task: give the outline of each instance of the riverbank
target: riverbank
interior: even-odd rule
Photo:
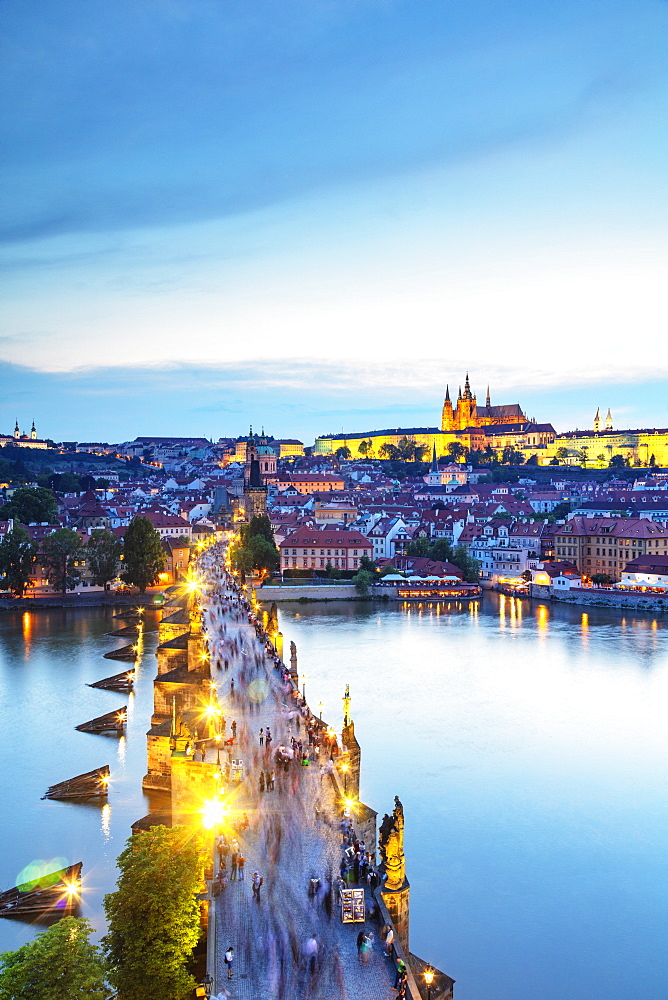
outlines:
[[[125,606],[136,606],[143,602],[148,606],[152,605],[154,597],[163,593],[164,588],[156,588],[148,591],[143,595],[139,593],[97,592],[86,594],[81,593],[42,595],[33,597],[15,598],[0,598],[0,611],[22,611],[49,608],[69,608],[67,609]]]
[[[624,611],[629,610],[648,611],[656,613],[665,613],[668,609],[668,596],[648,593],[588,588],[581,588],[570,590],[560,594],[555,594],[551,587],[534,584],[530,584],[528,596],[533,599],[546,600],[561,604],[602,607]]]

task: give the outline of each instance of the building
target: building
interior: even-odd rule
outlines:
[[[654,428],[614,430],[611,415],[609,410],[603,426],[598,409],[590,432],[577,430],[557,435],[539,458],[540,464],[548,464],[554,457],[568,464],[599,468],[607,467],[613,458],[619,457],[628,465],[668,467],[668,428]]]
[[[640,556],[627,563],[621,577],[621,582],[624,586],[654,588],[668,591],[668,555],[653,555]]]
[[[320,531],[309,527],[301,527],[295,532],[286,537],[280,545],[281,570],[296,569],[325,570],[328,564],[341,570],[356,571],[363,556],[372,557],[372,544],[357,530],[326,528]]]
[[[261,456],[263,460],[269,458],[264,445],[257,446],[251,430],[251,434],[247,442],[246,459],[244,474],[243,501],[245,520],[250,521],[252,517],[265,515],[267,511],[267,505],[268,487],[261,473]],[[258,447],[264,448],[259,456]],[[274,471],[275,469],[275,455],[274,457]]]
[[[277,477],[279,492],[291,486],[299,493],[306,495],[343,490],[345,485],[344,479],[337,475],[326,473],[282,473]]]
[[[598,517],[591,518],[575,516],[555,530],[554,547],[555,559],[573,562],[582,576],[591,577],[596,574],[606,574],[614,582],[620,581],[628,563],[641,556],[668,556],[668,529],[666,525],[643,518],[620,518]]]
[[[34,419],[32,423],[30,434],[25,432],[21,433],[17,419],[15,426],[13,435],[0,435],[0,446],[8,445],[16,447],[43,449],[49,448],[49,444],[46,440],[38,439]]]
[[[458,445],[467,451],[492,449],[498,453],[509,447],[522,452],[525,458],[541,454],[553,441],[557,434],[551,424],[538,424],[525,416],[519,404],[507,404],[492,406],[488,388],[485,406],[478,406],[476,396],[472,393],[467,373],[463,393],[461,388],[454,408],[447,388],[441,415],[440,427],[397,428],[359,433],[343,433],[319,436],[314,443],[313,454],[333,454],[345,447],[354,459],[392,457],[392,448],[401,450],[408,442],[420,449],[423,460],[436,453],[438,457],[451,454],[450,445]]]
[[[460,386],[456,405],[453,409],[447,385],[446,393],[441,415],[441,430],[445,432],[455,430],[461,431],[471,428],[489,425],[514,425],[526,423],[526,418],[519,404],[508,404],[496,406],[491,405],[489,386],[488,385],[485,407],[478,407],[476,395],[471,392],[468,373],[466,374],[463,394]]]

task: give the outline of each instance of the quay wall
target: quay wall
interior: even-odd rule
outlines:
[[[303,586],[265,586],[256,590],[256,595],[259,601],[265,602],[274,601],[297,601],[301,599],[316,600],[351,600],[359,597],[354,585],[341,585],[331,586],[325,585]]]
[[[595,590],[591,588],[574,589],[556,595],[551,587],[535,584],[530,584],[530,597],[533,598],[583,606],[596,606],[616,609],[622,611],[629,610],[647,611],[659,613],[668,611],[668,596],[637,592],[623,592],[612,590]]]

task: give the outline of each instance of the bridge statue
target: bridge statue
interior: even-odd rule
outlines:
[[[343,699],[344,715],[344,726],[346,727],[350,725],[351,718],[350,717],[350,704],[351,700],[350,695],[349,685],[346,685],[345,694]]]
[[[405,859],[403,846],[404,832],[404,814],[402,804],[397,796],[395,796],[395,805],[392,815],[385,815],[379,830],[379,848],[386,875],[384,890],[397,890],[402,889],[406,881],[405,868]]]
[[[298,674],[297,654],[297,648],[295,642],[291,640],[290,647],[291,672],[294,676]]]

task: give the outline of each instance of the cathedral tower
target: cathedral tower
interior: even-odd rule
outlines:
[[[442,410],[441,429],[443,431],[451,431],[454,427],[454,422],[453,409],[449,394],[449,386],[446,385],[446,391],[445,398]]]
[[[598,433],[601,429],[601,425],[600,408],[597,409],[594,419],[593,425],[593,429],[594,433]]]

